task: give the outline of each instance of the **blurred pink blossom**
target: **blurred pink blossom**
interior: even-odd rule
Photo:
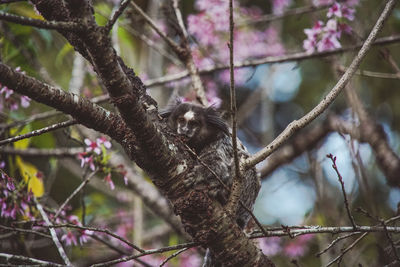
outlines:
[[[68,246],[72,245],[72,244],[76,246],[77,244],[77,240],[75,235],[70,231],[69,231],[61,237],[61,240],[65,242],[66,245]]]
[[[108,173],[104,178],[105,182],[107,182],[110,187],[111,190],[114,190],[115,188],[115,186],[111,178],[111,173]]]
[[[276,14],[282,14],[290,5],[292,1],[290,0],[273,0],[273,13]]]
[[[281,242],[282,244],[282,239],[279,237],[267,237],[269,238],[264,238],[257,240],[259,241],[259,245],[263,253],[264,254],[268,256],[273,256],[281,252],[282,248]]]
[[[308,250],[309,246],[308,242],[315,236],[311,234],[305,234],[307,235],[302,235],[294,239],[290,242],[285,245],[283,249],[284,252],[287,256],[292,257],[300,257],[305,255],[305,254]]]

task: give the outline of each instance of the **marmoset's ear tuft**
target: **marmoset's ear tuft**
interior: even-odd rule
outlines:
[[[221,116],[219,112],[212,107],[210,107],[206,109],[206,119],[208,123],[221,131],[228,135],[229,133],[229,127],[225,120],[221,118]]]

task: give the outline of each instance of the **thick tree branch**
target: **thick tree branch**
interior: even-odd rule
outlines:
[[[46,21],[24,17],[0,11],[0,20],[16,23],[23,25],[37,27],[35,28],[50,29],[59,30],[74,31],[78,31],[83,29],[83,27],[81,23],[72,22],[52,21]]]
[[[65,113],[70,115],[86,127],[94,129],[108,135],[114,139],[120,142],[125,135],[125,124],[120,117],[110,112],[86,99],[85,99],[73,94],[65,92],[60,89],[55,88],[41,82],[33,78],[18,72],[14,70],[2,63],[0,63],[0,82],[4,85],[12,89],[21,94],[28,96],[36,101],[57,109]]]

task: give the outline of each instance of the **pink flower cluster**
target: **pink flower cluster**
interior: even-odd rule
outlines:
[[[91,141],[90,139],[86,138],[85,137],[84,142],[86,145],[85,152],[79,153],[77,158],[81,160],[81,165],[82,169],[85,165],[89,165],[89,167],[92,171],[96,171],[95,170],[96,155],[101,157],[102,151],[102,146],[106,149],[110,149],[112,145],[110,141],[108,141],[105,137],[101,137],[96,139],[96,141]]]
[[[16,220],[18,216],[25,216],[31,219],[35,218],[33,217],[30,206],[34,205],[32,200],[33,195],[32,191],[28,192],[27,185],[22,183],[16,186],[12,178],[5,173],[1,169],[0,188],[0,211],[1,209],[0,217],[8,219]],[[4,168],[4,162],[1,161],[0,168]]]
[[[106,150],[111,148],[112,146],[111,142],[104,137],[100,137],[93,141],[87,138],[84,139],[84,143],[86,144],[85,152],[78,153],[78,158],[81,162],[82,169],[87,164],[91,170],[95,172],[96,168],[106,174],[104,180],[110,187],[113,191],[115,188],[114,182],[111,178],[113,172],[118,173],[123,176],[124,182],[127,186],[128,180],[126,175],[127,173],[123,165],[119,165],[116,167],[111,167],[107,166],[109,156],[106,154]]]
[[[12,111],[15,110],[19,109],[19,107],[22,106],[20,107],[26,108],[30,106],[30,102],[31,100],[29,97],[25,96],[16,94],[13,90],[8,88],[7,86],[2,86],[0,83],[0,95],[2,96],[0,99],[0,111],[3,111],[5,107]],[[16,67],[16,71],[20,71],[20,67]]]
[[[197,0],[194,5],[198,13],[189,15],[187,19],[188,31],[197,41],[191,44],[191,49],[195,64],[199,69],[204,68],[219,64],[229,64],[229,49],[227,45],[229,41],[229,23],[228,2],[223,0]],[[264,29],[256,28],[250,25],[243,24],[235,27],[234,36],[234,53],[236,62],[249,59],[275,55],[280,55],[284,53],[283,45],[279,41],[279,37],[275,28],[271,27]],[[259,8],[253,7],[241,7],[238,1],[234,1],[234,18],[236,23],[260,17],[262,12]],[[239,85],[244,83],[251,75],[248,69],[241,69],[235,71],[235,82]],[[217,105],[222,101],[217,97],[218,93],[215,90],[207,95],[211,103]],[[222,71],[220,77],[221,82],[225,83],[229,81],[229,71]],[[289,4],[291,0],[276,0],[274,3],[284,8]],[[206,82],[208,86],[215,88],[219,88],[214,81]]]
[[[82,245],[87,242],[88,242],[88,238],[93,234],[93,231],[84,229],[79,229],[77,230],[69,230],[64,234],[62,235],[61,239],[67,246],[74,245],[78,245],[78,240],[80,245]],[[64,220],[59,221],[58,223],[70,223],[78,226],[82,226],[81,222],[80,222],[78,217],[74,215],[70,215]]]
[[[343,32],[349,34],[351,33],[352,29],[346,22],[354,20],[354,15],[355,11],[354,6],[358,4],[358,1],[353,0],[349,0],[339,3],[335,1],[329,9],[327,15],[329,19],[326,24],[322,21],[317,21],[311,29],[305,29],[304,31],[308,38],[303,42],[303,47],[308,53],[312,53],[316,51],[320,52],[327,51],[341,47],[339,40]]]

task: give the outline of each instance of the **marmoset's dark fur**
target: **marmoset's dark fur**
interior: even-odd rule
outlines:
[[[175,132],[182,137],[188,146],[194,150],[200,159],[215,172],[229,189],[232,185],[234,174],[234,164],[232,140],[227,123],[221,118],[219,113],[214,108],[210,107],[206,108],[199,105],[188,103],[179,103],[161,112],[162,117],[167,118],[168,126]],[[200,183],[205,183],[209,185],[210,189],[210,195],[218,200],[224,205],[228,199],[229,195],[219,182],[214,176],[206,167],[199,163],[188,176],[186,183],[189,186]],[[251,210],[260,187],[260,183],[255,168],[251,168],[244,173],[244,181],[241,197],[242,202]],[[250,216],[243,208],[239,206],[237,214],[237,222],[241,229],[245,227]],[[248,157],[248,152],[238,139],[238,150],[239,160],[242,161]]]
[[[200,159],[215,172],[228,188],[231,188],[233,182],[234,172],[234,161],[232,140],[227,123],[222,119],[217,111],[213,107],[206,108],[198,105],[187,103],[179,103],[160,113],[164,118],[168,118],[167,123],[172,130],[182,137],[188,146],[194,150]],[[206,183],[210,188],[209,192],[210,196],[218,200],[222,205],[226,204],[230,194],[223,187],[210,171],[203,164],[198,163],[189,174],[185,182],[187,186],[192,186],[199,183]],[[247,170],[244,174],[244,180],[240,199],[251,211],[260,188],[260,180],[254,167]],[[249,220],[250,216],[246,210],[239,204],[236,216],[237,224],[243,229]],[[244,161],[249,155],[244,147],[238,139],[238,153],[240,162]],[[206,262],[204,266],[215,266]]]

